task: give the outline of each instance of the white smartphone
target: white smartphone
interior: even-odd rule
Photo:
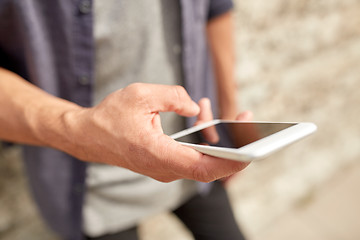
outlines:
[[[254,160],[261,159],[286,146],[315,132],[317,128],[315,124],[306,122],[295,123],[287,122],[248,122],[236,121],[214,120],[176,133],[170,136],[182,144],[193,148],[202,153],[216,157],[239,161],[249,162]],[[212,139],[211,143],[206,139]]]

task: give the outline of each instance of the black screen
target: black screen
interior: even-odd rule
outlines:
[[[200,144],[207,144],[213,146],[233,148],[239,148],[265,137],[292,126],[296,124],[286,123],[254,123],[242,122],[240,123],[219,123],[215,125],[187,135],[176,139],[178,141],[187,143]],[[214,139],[210,142],[209,139]]]

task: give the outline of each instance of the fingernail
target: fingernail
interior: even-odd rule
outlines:
[[[193,101],[193,108],[195,113],[198,114],[200,112],[200,108],[198,104],[197,103]]]
[[[198,102],[200,102],[201,100],[202,104],[207,104],[205,105],[211,106],[211,102],[209,98],[203,98]]]

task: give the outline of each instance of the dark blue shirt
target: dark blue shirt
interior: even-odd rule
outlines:
[[[16,73],[35,85],[56,96],[76,103],[82,106],[90,106],[94,79],[94,48],[92,0],[0,0],[0,66]],[[54,149],[30,146],[24,146],[24,153],[25,165],[33,195],[42,215],[50,227],[65,239],[77,240],[82,239],[82,209],[86,163],[79,161],[73,157]],[[184,85],[191,97],[196,101],[203,97],[208,97],[216,104],[216,99],[214,87],[214,80],[205,33],[207,20],[228,11],[232,6],[231,0],[180,0],[182,20],[183,56]]]

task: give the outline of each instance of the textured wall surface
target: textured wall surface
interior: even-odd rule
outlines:
[[[250,238],[254,237],[275,219],[294,207],[306,204],[310,201],[313,194],[321,189],[324,183],[337,173],[357,163],[360,156],[360,96],[358,92],[360,88],[360,0],[274,0],[270,1],[252,0],[236,0],[235,16],[236,20],[237,69],[236,78],[239,84],[239,102],[242,109],[248,109],[254,112],[255,120],[282,121],[310,121],[318,124],[318,133],[260,162],[252,164],[231,182],[229,189],[236,216],[245,232]],[[23,178],[17,149],[2,153],[0,163],[0,239],[29,240],[56,239],[46,229],[37,215],[26,187],[26,179]],[[173,216],[163,214],[146,221],[140,230],[144,240],[191,239],[190,236]]]
[[[358,91],[360,87],[360,2],[356,0],[304,0],[242,1],[238,0],[236,9],[238,60],[237,74],[240,90],[240,102],[244,108],[254,110],[256,120],[287,121],[312,121],[318,125],[318,132],[313,136],[261,162],[254,164],[237,178],[237,183],[232,184],[230,189],[237,215],[250,237],[260,231],[278,216],[295,205],[304,204],[321,185],[339,171],[357,162],[360,156],[360,126],[358,122],[360,115],[360,95]]]

